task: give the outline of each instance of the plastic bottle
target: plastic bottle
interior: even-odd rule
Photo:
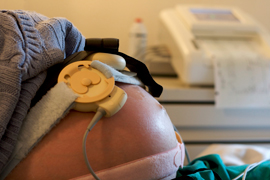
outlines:
[[[147,42],[147,31],[145,26],[140,18],[137,18],[133,24],[130,30],[129,37],[129,49],[128,54],[132,57],[143,62],[145,54]]]

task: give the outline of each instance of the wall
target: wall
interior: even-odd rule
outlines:
[[[195,3],[210,5],[223,5],[236,6],[241,8],[253,16],[263,24],[266,28],[270,30],[270,19],[269,21],[270,13],[269,8],[270,4],[270,0],[192,0],[114,0],[37,0],[0,0],[0,5],[1,9],[21,9],[35,11],[50,17],[65,17],[75,24],[76,27],[82,32],[85,37],[114,37],[120,39],[120,50],[126,52],[127,50],[129,28],[136,17],[141,17],[144,21],[149,33],[148,38],[148,45],[158,44],[158,40],[157,36],[158,32],[158,15],[161,10],[165,8],[173,7],[177,4],[197,4]]]

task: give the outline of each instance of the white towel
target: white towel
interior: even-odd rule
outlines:
[[[225,165],[235,165],[237,166],[247,164],[252,164],[270,158],[270,149],[258,146],[252,145],[232,144],[215,144],[211,145],[205,150],[196,157],[199,157],[204,156],[210,154],[219,154]]]

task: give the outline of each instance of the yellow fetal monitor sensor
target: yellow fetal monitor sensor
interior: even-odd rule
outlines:
[[[86,149],[86,141],[88,134],[98,121],[104,116],[109,117],[113,115],[121,109],[125,103],[127,99],[127,94],[119,87],[115,86],[115,82],[114,77],[107,78],[103,73],[96,69],[91,66],[92,61],[84,61],[80,61],[74,62],[65,67],[60,73],[58,77],[58,83],[63,82],[79,96],[75,101],[75,105],[73,109],[83,112],[97,112],[89,124],[84,135],[83,142],[83,152],[85,161],[88,168],[90,172],[96,180],[100,180],[93,170],[88,160]]]
[[[108,117],[113,115],[120,110],[125,103],[127,98],[126,93],[119,87],[115,86],[115,82],[114,77],[106,78],[104,74],[95,68],[91,67],[91,61],[77,61],[65,67],[61,72],[58,77],[58,82],[65,82],[74,92],[80,96],[75,100],[75,105],[73,109],[83,112],[96,112],[98,108],[103,108],[106,112],[105,116]]]

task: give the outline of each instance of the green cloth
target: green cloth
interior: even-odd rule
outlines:
[[[230,180],[237,177],[239,175],[244,172],[248,165],[236,166],[226,166],[223,162],[219,155],[215,154],[211,154],[213,155],[209,155],[201,157],[200,157],[194,160],[187,165],[177,171],[177,175],[175,179],[183,179],[206,180],[220,180],[218,179],[226,180]],[[266,179],[270,179],[270,161],[265,161],[247,173],[246,180]],[[242,176],[241,178],[238,179],[242,179]]]

